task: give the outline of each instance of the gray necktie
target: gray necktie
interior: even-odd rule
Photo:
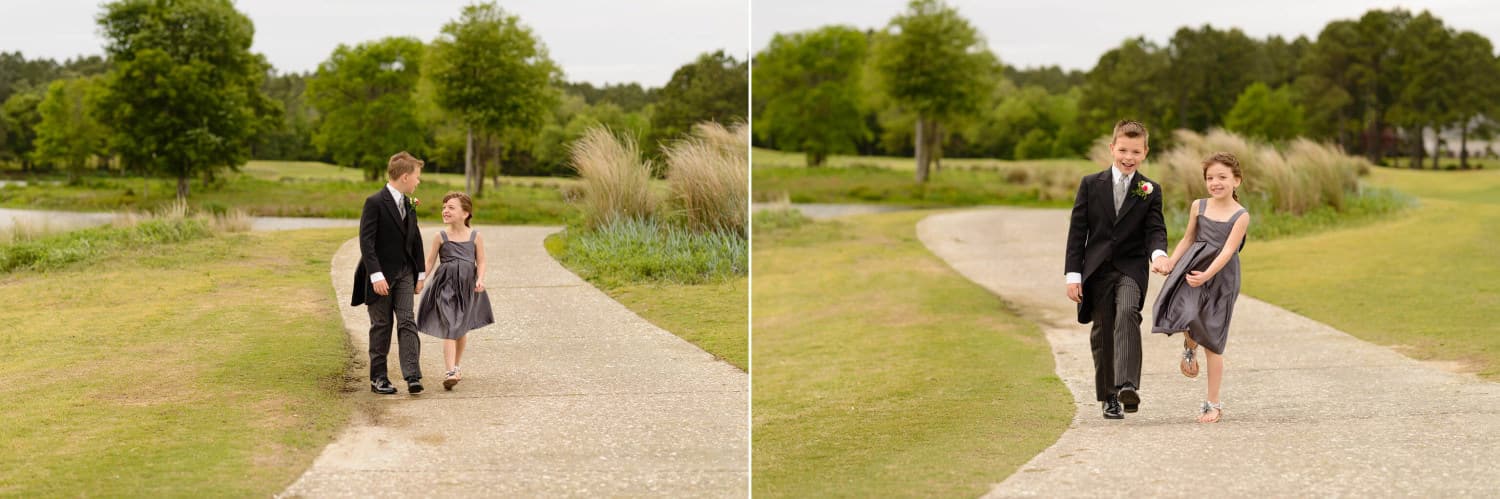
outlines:
[[[1114,187],[1114,204],[1117,217],[1119,213],[1126,195],[1128,184],[1128,178],[1122,176]]]
[[[398,210],[403,221],[406,217],[406,212],[404,204],[404,197],[397,200]],[[1118,201],[1117,204],[1118,207]]]

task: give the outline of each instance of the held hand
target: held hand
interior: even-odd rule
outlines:
[[[1200,287],[1213,277],[1200,271],[1191,271],[1185,278],[1186,282],[1192,287]]]
[[[1159,257],[1153,261],[1151,268],[1152,271],[1162,275],[1168,275],[1174,266],[1174,264],[1165,257]]]
[[[1070,300],[1076,303],[1081,303],[1082,297],[1081,284],[1067,284],[1067,295]]]
[[[418,294],[422,293],[424,285],[424,281],[418,280],[415,285],[414,294]]]
[[[373,283],[373,288],[376,294],[382,296],[389,296],[389,283],[385,280],[381,280]]]
[[[476,286],[475,284],[474,292],[478,293],[483,291],[484,293],[485,289],[484,285],[481,279],[480,281],[476,281]]]

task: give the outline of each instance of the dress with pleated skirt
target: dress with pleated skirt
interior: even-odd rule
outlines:
[[[1223,355],[1230,324],[1241,281],[1238,251],[1213,278],[1199,287],[1192,287],[1184,279],[1190,271],[1205,271],[1219,255],[1227,241],[1236,220],[1246,212],[1243,208],[1237,211],[1226,221],[1213,220],[1204,215],[1207,199],[1199,201],[1196,235],[1194,242],[1180,259],[1164,283],[1154,307],[1153,333],[1173,334],[1188,331],[1195,342],[1217,354]]]
[[[477,245],[473,242],[478,233],[472,231],[468,241],[449,241],[446,231],[439,231],[443,241],[438,250],[440,265],[427,279],[427,285],[418,310],[418,330],[423,333],[443,339],[459,339],[472,330],[494,323],[493,312],[487,292],[473,292],[478,278],[476,262]]]

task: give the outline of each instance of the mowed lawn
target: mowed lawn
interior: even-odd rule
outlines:
[[[316,162],[251,161],[240,172],[224,174],[215,185],[206,188],[197,178],[191,182],[188,203],[195,210],[219,213],[238,209],[255,216],[358,218],[365,198],[380,189],[385,180],[365,181],[359,171]],[[52,179],[32,179],[27,186],[13,185],[0,187],[0,207],[77,211],[158,211],[175,201],[176,180],[161,178],[91,176],[76,185],[67,185]],[[580,219],[579,211],[568,203],[567,196],[576,181],[571,179],[536,177],[503,177],[498,189],[487,179],[485,196],[475,199],[474,223],[484,224],[564,224]],[[464,190],[461,174],[425,174],[414,196],[423,201],[417,212],[425,220],[438,221],[442,195],[450,191]]]
[[[15,497],[266,497],[278,493],[298,477],[344,424],[354,407],[343,393],[351,353],[329,280],[329,257],[350,235],[345,229],[258,234],[227,234],[193,241],[126,250],[45,273],[21,272],[0,275],[0,348],[8,357],[0,366],[0,399],[7,401],[0,432],[0,496]]]
[[[1500,380],[1500,217],[1500,168],[1474,171],[1422,171],[1376,168],[1369,179],[1371,185],[1393,188],[1416,197],[1419,206],[1392,220],[1307,236],[1249,243],[1243,255],[1245,293],[1326,323],[1370,342],[1392,346],[1413,358],[1451,362],[1458,369],[1475,373],[1489,380]]]
[[[1055,373],[1051,351],[1041,331],[1006,308],[1001,300],[956,273],[925,249],[915,234],[915,224],[930,213],[905,212],[798,225],[757,216],[753,250],[753,492],[756,497],[968,497],[981,495],[1057,439],[1074,413],[1071,396]]]

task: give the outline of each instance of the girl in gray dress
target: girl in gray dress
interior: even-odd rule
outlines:
[[[1180,369],[1187,377],[1196,377],[1199,371],[1195,356],[1196,346],[1203,345],[1207,356],[1208,370],[1207,400],[1202,404],[1198,421],[1204,423],[1217,422],[1223,412],[1219,395],[1223,372],[1223,354],[1230,322],[1240,285],[1240,268],[1237,253],[1242,246],[1251,217],[1238,202],[1236,190],[1243,180],[1239,162],[1232,154],[1221,152],[1212,155],[1203,162],[1204,177],[1211,198],[1193,202],[1184,235],[1167,260],[1154,270],[1160,273],[1170,272],[1155,302],[1153,332],[1168,334],[1187,332]]]
[[[460,363],[466,343],[466,336],[469,331],[494,323],[492,308],[486,292],[483,279],[486,266],[483,239],[469,225],[473,211],[471,198],[460,192],[451,192],[443,197],[442,218],[447,227],[434,236],[431,249],[427,254],[428,291],[423,295],[418,312],[418,331],[443,339],[446,370],[443,386],[450,391],[462,378]],[[441,265],[433,272],[433,261],[440,256]]]

